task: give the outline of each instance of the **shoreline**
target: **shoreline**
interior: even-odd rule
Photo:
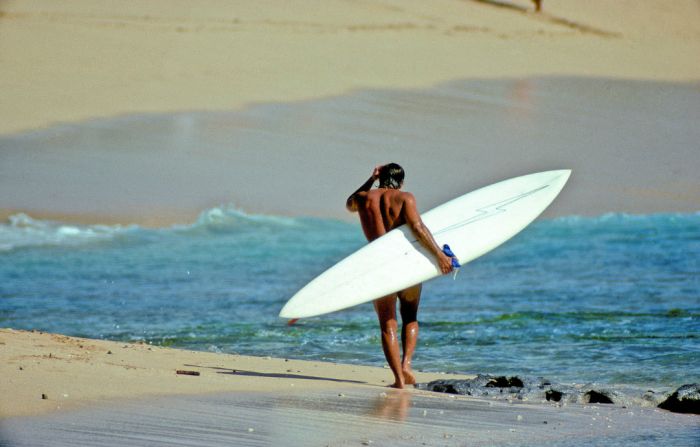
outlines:
[[[183,395],[214,395],[218,393],[277,393],[289,391],[324,391],[336,388],[375,390],[389,390],[393,378],[387,366],[382,367],[321,361],[221,353],[158,346],[140,342],[125,342],[77,337],[41,331],[0,328],[0,376],[7,378],[0,387],[0,392],[9,397],[0,404],[0,418],[35,415],[62,410],[78,409],[104,402]],[[499,392],[499,388],[479,388],[475,385],[460,385],[454,381],[475,380],[474,384],[497,376],[415,371],[418,387],[408,386],[405,391],[438,397],[455,398],[455,393],[444,389],[476,386],[472,391],[477,397],[458,395],[467,399],[507,401],[517,400],[546,403],[536,390],[549,388],[536,385],[536,376],[521,376],[525,384],[521,391]],[[612,407],[654,408],[673,392],[676,387],[662,387],[653,392],[648,386],[634,388],[624,384],[557,384],[546,381],[552,388],[568,390],[564,399],[550,402],[557,405],[588,405],[588,400],[582,398],[584,392],[603,393],[614,399]],[[650,396],[642,396],[642,389],[649,389]],[[521,381],[521,377],[513,376],[509,380]]]

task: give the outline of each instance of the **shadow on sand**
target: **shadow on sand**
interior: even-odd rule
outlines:
[[[189,367],[204,368],[209,369],[218,370],[218,374],[223,374],[267,378],[292,379],[313,380],[335,382],[342,383],[365,384],[368,382],[353,380],[314,376],[290,373],[267,373],[255,371],[250,371],[220,367],[216,367],[197,365],[184,365]]]

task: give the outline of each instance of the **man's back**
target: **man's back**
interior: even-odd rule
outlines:
[[[395,228],[407,222],[406,214],[407,206],[407,202],[414,200],[412,194],[393,189],[380,188],[357,194],[357,209],[366,238],[371,241],[381,236]]]
[[[449,273],[452,269],[451,258],[447,257],[438,246],[429,230],[423,223],[418,212],[413,194],[400,190],[403,184],[403,168],[393,163],[388,165],[375,167],[372,174],[367,181],[348,197],[346,204],[347,209],[352,212],[358,212],[366,238],[371,242],[397,227],[404,224],[408,225],[419,242],[431,253],[436,257],[441,273]],[[374,183],[379,178],[380,186],[376,189],[372,189]]]

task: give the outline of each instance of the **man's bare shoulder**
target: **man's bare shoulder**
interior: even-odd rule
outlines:
[[[355,193],[352,197],[360,201],[366,201],[371,195],[372,191],[360,191]]]
[[[399,191],[397,195],[398,195],[399,200],[400,200],[405,203],[415,204],[415,197],[411,192],[403,191]]]

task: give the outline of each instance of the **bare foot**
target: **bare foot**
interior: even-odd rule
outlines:
[[[414,385],[416,382],[415,376],[413,374],[411,370],[403,370],[402,372],[404,379],[405,384],[412,385]]]
[[[393,383],[395,384],[390,385],[391,388],[402,389],[404,388],[404,383],[398,382]]]

